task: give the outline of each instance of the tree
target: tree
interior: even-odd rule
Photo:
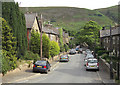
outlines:
[[[2,20],[2,51],[3,59],[2,59],[4,64],[2,64],[2,68],[3,68],[2,72],[4,73],[8,70],[15,69],[17,65],[16,64],[17,59],[16,56],[17,53],[16,48],[16,44],[15,37],[13,37],[12,29],[8,26],[7,22],[3,19]],[[7,68],[8,66],[9,68],[10,69]]]
[[[80,31],[76,34],[76,38],[80,44],[81,43],[85,42],[91,47],[93,47],[96,41],[96,44],[99,44],[99,32],[101,28],[95,21],[90,21],[86,23],[82,29],[80,29]]]
[[[34,53],[40,54],[40,34],[37,32],[34,31],[34,29],[31,33],[30,46],[30,51],[32,51]]]
[[[59,39],[60,45],[60,52],[61,52],[65,51],[63,41],[63,31],[61,27],[59,30],[59,35],[60,41]]]
[[[18,3],[12,2],[2,2],[2,16],[8,23],[11,28],[12,28],[13,36],[17,38],[14,40],[18,43],[16,44],[17,50],[17,57],[19,58],[24,56],[26,51],[27,51],[27,32],[25,20],[24,14],[20,12],[22,11],[19,10],[19,6]]]
[[[44,33],[42,36],[42,53],[43,57],[48,58],[50,58],[50,48],[51,46],[49,37]]]
[[[57,42],[53,41],[51,41],[51,45],[50,52],[51,57],[58,55],[60,51],[60,48]]]

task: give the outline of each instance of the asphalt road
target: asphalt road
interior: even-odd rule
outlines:
[[[74,55],[70,55],[70,61],[68,62],[62,62],[58,63],[56,67],[49,72],[48,74],[44,74],[44,73],[35,77],[34,77],[27,79],[15,82],[18,83],[100,83],[104,82],[102,81],[100,76],[99,73],[100,72],[94,71],[86,71],[84,64],[84,55],[82,54],[76,54]],[[35,73],[38,74],[40,73]]]

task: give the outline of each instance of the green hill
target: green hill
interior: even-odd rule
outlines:
[[[102,26],[105,25],[113,24],[112,23],[113,21],[98,11],[96,10],[91,10],[83,8],[66,7],[26,7],[28,8],[23,7],[21,8],[20,8],[24,13],[28,12],[37,13],[40,15],[41,14],[43,14],[44,20],[47,21],[51,21],[54,26],[58,26],[62,27],[68,31],[77,31],[87,22],[91,20],[95,21]]]
[[[96,10],[108,17],[115,22],[118,23],[118,6],[113,6],[111,7],[99,9]]]

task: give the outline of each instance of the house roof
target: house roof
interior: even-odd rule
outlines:
[[[49,34],[53,34],[57,35],[57,33],[53,31],[54,30],[47,28],[49,27],[43,27],[42,31]]]
[[[26,26],[28,28],[32,28],[34,21],[37,15],[36,13],[30,13],[28,14],[29,13],[25,14]]]

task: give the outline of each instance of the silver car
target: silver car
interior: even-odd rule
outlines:
[[[93,58],[95,57],[91,54],[87,54],[87,55],[84,60],[86,66],[86,62],[89,60],[87,59]]]
[[[86,67],[86,71],[91,69],[95,70],[99,70],[99,64],[97,59],[95,58],[91,58],[87,60]]]
[[[63,61],[64,61],[68,62],[69,60],[69,56],[67,55],[62,55],[60,58],[60,62]]]

